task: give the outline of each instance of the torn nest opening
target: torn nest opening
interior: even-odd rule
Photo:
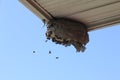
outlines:
[[[89,41],[89,37],[87,27],[84,23],[69,19],[65,18],[58,18],[54,19],[49,20],[48,24],[47,22],[47,27],[46,36],[48,40],[51,40],[57,44],[60,44],[66,46],[66,47],[72,45],[75,47],[77,52],[78,52],[82,51],[83,53],[86,48],[85,46]]]

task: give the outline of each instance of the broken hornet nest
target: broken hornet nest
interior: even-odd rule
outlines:
[[[75,21],[70,19],[62,18],[58,18],[56,19],[52,19],[47,23],[47,27],[46,36],[48,40],[51,40],[57,44],[61,44],[67,47],[68,46],[73,45],[76,49],[77,52],[81,52],[80,51],[84,52],[86,43],[90,42],[89,41],[89,37],[87,32],[87,28],[86,25],[81,22]]]

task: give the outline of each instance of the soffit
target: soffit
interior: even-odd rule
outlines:
[[[106,26],[118,23],[120,23],[120,0],[20,0],[23,4],[33,11],[40,19],[44,19],[48,20],[52,18],[52,16],[55,17],[64,17],[72,19],[83,22],[84,23],[88,26],[88,29],[89,31],[92,30],[106,27]]]

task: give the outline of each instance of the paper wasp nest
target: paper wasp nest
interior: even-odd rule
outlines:
[[[76,49],[77,52],[81,52],[80,51],[84,52],[86,43],[90,42],[89,41],[89,37],[87,32],[87,28],[86,25],[80,22],[69,19],[63,18],[58,18],[56,19],[51,19],[47,24],[47,28],[46,35],[47,39],[51,40],[57,44],[61,44],[65,46],[68,46],[73,45]]]

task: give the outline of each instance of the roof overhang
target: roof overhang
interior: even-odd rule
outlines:
[[[106,26],[115,24],[120,23],[120,0],[20,0],[21,2],[33,12],[41,19],[46,19],[48,21],[53,17],[51,16],[56,17],[63,17],[68,18],[79,21],[85,23],[88,27],[88,29],[89,31],[97,29],[106,27]]]

